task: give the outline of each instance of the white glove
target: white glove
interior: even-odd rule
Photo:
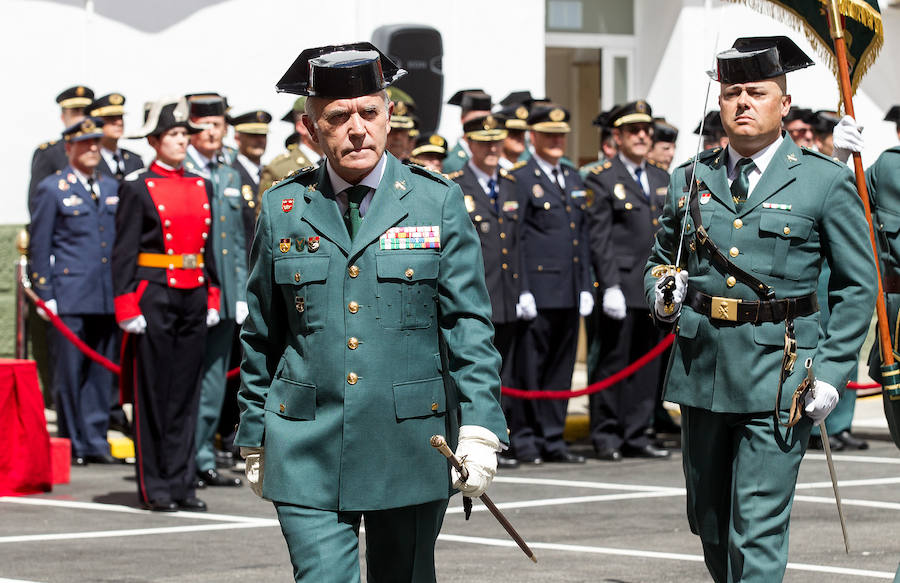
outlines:
[[[848,115],[844,115],[834,129],[833,132],[834,157],[838,158],[841,162],[846,162],[850,157],[852,152],[861,152],[864,147],[864,141],[861,134],[863,127],[857,123],[855,119]]]
[[[134,317],[118,322],[119,327],[125,332],[132,334],[142,334],[146,331],[147,323],[145,318],[142,314]]]
[[[536,303],[533,295],[529,292],[524,292],[519,296],[519,300],[516,306],[516,314],[518,319],[529,320],[533,320],[537,315]]]
[[[45,301],[45,305],[48,311],[55,315],[58,315],[57,303],[55,299],[50,299]],[[50,319],[46,312],[42,308],[37,308],[36,311],[39,316],[46,321]]]
[[[816,424],[825,419],[828,415],[836,406],[840,397],[837,389],[833,386],[823,381],[816,379],[813,389],[806,394],[805,401],[805,411],[808,417]]]
[[[654,285],[655,295],[655,311],[658,318],[664,321],[673,321],[680,311],[686,292],[688,279],[688,271],[682,270],[675,273],[675,288],[673,291],[673,302],[675,305],[675,309],[672,314],[667,315],[664,310],[664,305],[663,290],[660,289],[660,285],[668,276],[666,275],[660,276]]]
[[[237,325],[241,325],[245,320],[249,312],[248,305],[246,301],[237,301],[235,307],[235,320]]]
[[[245,474],[251,490],[258,496],[262,498],[262,488],[264,473],[264,448],[246,447],[240,447],[241,456],[245,459]]]
[[[218,310],[214,309],[208,309],[207,313],[206,320],[207,327],[213,327],[217,325],[220,321],[220,316]]]
[[[471,425],[460,426],[458,444],[455,454],[469,473],[466,482],[462,482],[458,473],[455,468],[451,468],[451,476],[454,488],[462,492],[464,496],[475,498],[481,496],[490,485],[497,470],[497,458],[496,453],[500,451],[500,441],[494,433],[481,426]]]
[[[605,315],[614,320],[622,320],[626,317],[627,309],[625,297],[619,286],[614,286],[609,288],[605,289],[602,302],[602,308]]]

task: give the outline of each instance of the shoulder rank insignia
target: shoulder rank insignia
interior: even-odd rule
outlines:
[[[444,174],[444,177],[448,180],[452,180],[460,176],[464,173],[464,170],[460,170],[446,174]]]
[[[788,153],[790,154],[787,154],[787,160],[791,162],[796,162],[797,160],[796,156],[792,153]]]
[[[405,190],[407,189],[405,180],[399,180],[394,182],[394,188],[397,190]]]
[[[511,170],[516,170],[526,165],[528,161],[522,160],[524,161],[519,161],[514,164],[510,169]]]
[[[503,168],[502,167],[499,171],[499,175],[504,178],[508,179],[514,182],[515,182],[515,177],[511,175],[511,174],[507,169]]]
[[[318,186],[317,183],[313,183],[308,186],[307,187],[307,192],[312,192],[316,190]]]
[[[287,213],[291,211],[293,207],[294,203],[294,199],[293,198],[289,198],[287,199],[283,199],[282,201],[282,205],[281,205],[283,212]]]

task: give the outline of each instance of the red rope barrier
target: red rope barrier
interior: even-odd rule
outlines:
[[[626,367],[607,378],[577,391],[533,391],[521,390],[502,386],[501,391],[503,395],[526,399],[567,399],[598,392],[603,390],[631,375],[664,352],[673,342],[675,335],[669,334],[657,345],[648,352]]]
[[[85,344],[79,337],[66,326],[58,316],[47,308],[45,302],[29,288],[24,288],[26,295],[35,303],[36,307],[41,309],[46,315],[53,326],[65,337],[71,342],[88,358],[98,363],[105,368],[116,375],[120,375],[121,371],[121,367],[98,353]]]

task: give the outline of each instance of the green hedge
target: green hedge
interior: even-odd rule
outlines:
[[[18,260],[18,254],[15,244],[16,235],[25,227],[21,225],[0,225],[0,357],[10,358],[14,356],[15,330],[15,265]]]

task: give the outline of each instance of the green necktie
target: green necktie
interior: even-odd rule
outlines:
[[[749,191],[749,173],[756,169],[756,165],[751,158],[742,158],[736,163],[737,174],[731,186],[732,197],[738,212],[747,199]]]
[[[356,185],[346,189],[348,204],[348,209],[345,215],[345,222],[352,241],[358,233],[362,222],[362,218],[360,212],[360,205],[370,189],[367,185]]]

